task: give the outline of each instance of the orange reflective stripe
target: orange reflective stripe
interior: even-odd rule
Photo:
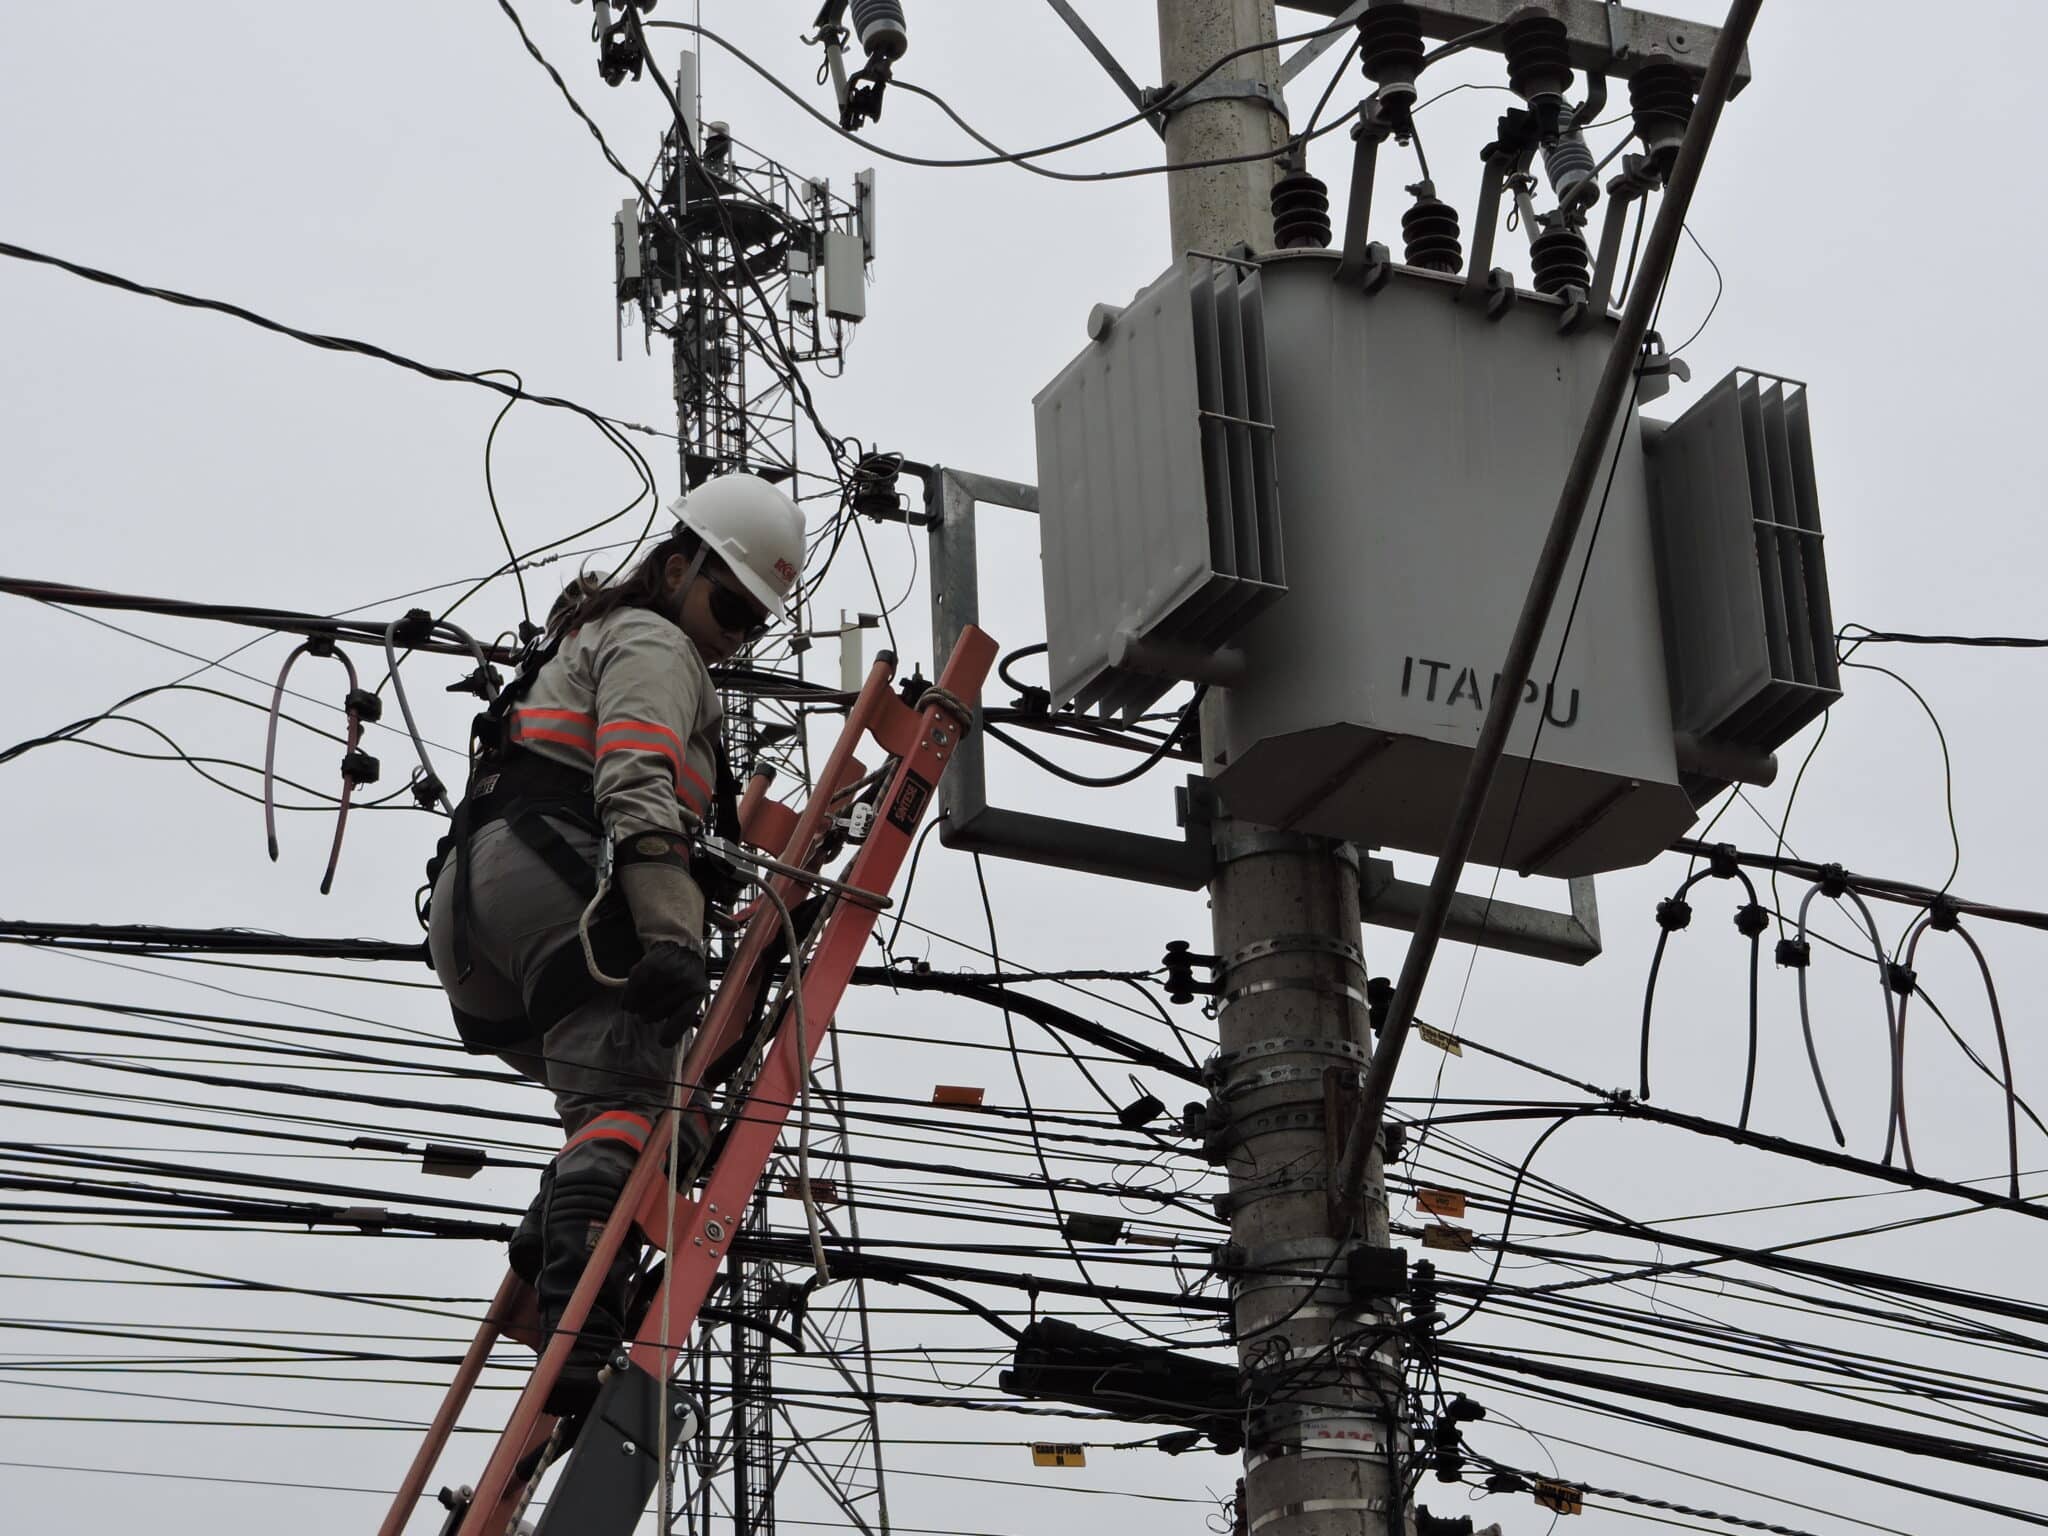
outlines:
[[[641,752],[661,757],[670,765],[676,798],[695,812],[701,814],[709,796],[701,787],[694,790],[684,782],[685,777],[697,786],[703,786],[703,779],[681,761],[667,744],[652,740],[632,740],[617,736],[611,739],[598,741],[594,755],[600,759],[612,753]]]
[[[710,785],[685,762],[678,762],[677,767],[680,776],[688,778],[695,787],[699,796],[708,801],[710,794]]]
[[[619,733],[627,733],[665,739],[679,757],[683,751],[683,742],[674,730],[657,723],[629,720],[610,721],[598,728],[597,734],[600,739],[608,735]]]
[[[565,1142],[563,1151],[592,1140],[609,1139],[624,1142],[638,1149],[643,1146],[652,1129],[652,1121],[641,1115],[625,1110],[603,1112],[583,1129]]]
[[[593,720],[590,714],[567,710],[518,708],[514,711],[511,720],[511,739],[515,741],[546,741],[577,748],[585,752],[592,751]]]

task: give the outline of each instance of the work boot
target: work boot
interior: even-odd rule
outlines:
[[[545,1340],[552,1339],[626,1180],[618,1170],[599,1167],[557,1172],[547,1193],[542,1231],[542,1258],[535,1284]],[[598,1375],[622,1341],[627,1290],[640,1245],[630,1234],[608,1271],[547,1400],[546,1410],[560,1418],[585,1413],[596,1395]]]
[[[551,1161],[542,1172],[537,1193],[508,1242],[508,1260],[510,1269],[529,1285],[535,1284],[543,1263],[543,1232],[546,1202],[554,1180],[554,1165]]]

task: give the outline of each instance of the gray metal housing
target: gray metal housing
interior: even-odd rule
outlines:
[[[1721,381],[1674,423],[1645,425],[1674,728],[1721,748],[1767,753],[1830,706],[1840,692],[1805,388],[1796,382],[1741,371]]]
[[[1095,341],[1034,398],[1051,687],[1056,704],[1133,715],[1172,687],[1174,674],[1145,669],[1137,657],[1147,652],[1212,653],[1285,589],[1261,273],[1253,263],[1190,256],[1120,310],[1098,309],[1090,325]]]
[[[1377,294],[1332,281],[1337,252],[1284,252],[1264,262],[1266,325],[1291,578],[1289,594],[1240,635],[1248,674],[1211,709],[1204,747],[1226,808],[1250,821],[1432,853],[1446,826],[1544,530],[1543,513],[1562,479],[1613,333],[1604,316],[1559,335],[1560,305],[1528,294],[1495,319],[1458,279],[1398,267]],[[1509,759],[1481,822],[1474,857],[1519,870],[1570,877],[1646,862],[1693,822],[1693,804],[1681,786],[1672,732],[1638,419],[1622,423],[1604,515],[1589,520],[1573,568],[1593,551],[1578,603],[1561,606],[1539,653],[1533,684],[1509,741]],[[1570,606],[1571,646],[1556,664]]]

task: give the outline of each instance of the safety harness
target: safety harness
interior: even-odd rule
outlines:
[[[581,828],[603,844],[604,830],[596,799],[593,774],[527,750],[510,739],[510,717],[567,636],[559,635],[521,658],[515,677],[472,722],[469,773],[465,793],[426,868],[430,892],[451,853],[456,860],[454,954],[459,976],[469,975],[470,843],[481,829],[501,820],[586,906],[599,891],[600,871],[558,828],[557,821]],[[489,1054],[549,1029],[600,991],[580,943],[559,946],[534,981],[524,1020],[486,1020],[451,1006],[458,1032],[469,1050]],[[625,975],[643,953],[625,898],[613,885],[592,914],[588,926],[591,957],[609,975]],[[717,742],[710,824],[720,838],[739,839],[738,786],[722,742]],[[711,907],[729,908],[742,886],[727,866],[692,849],[690,871]]]

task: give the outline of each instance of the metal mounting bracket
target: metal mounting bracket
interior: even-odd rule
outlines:
[[[1561,912],[1464,893],[1454,895],[1443,937],[1454,941],[1572,965],[1583,965],[1603,952],[1593,878],[1582,877],[1569,880],[1570,911]],[[1369,857],[1362,865],[1360,880],[1361,915],[1366,922],[1412,932],[1427,886],[1397,878],[1390,860]]]
[[[1138,86],[1109,48],[1067,0],[1047,0],[1050,6],[1107,74],[1134,108],[1145,113],[1154,129],[1163,137],[1165,124],[1164,115],[1150,110],[1145,89]]]
[[[1197,780],[1185,796],[1183,837],[1176,840],[988,805],[983,734],[974,730],[961,741],[940,787],[940,838],[947,847],[1179,889],[1197,889],[1209,882],[1214,862],[1208,798]],[[1034,486],[933,465],[905,462],[902,468],[923,480],[929,558],[934,656],[946,656],[958,635],[979,618],[976,516],[982,502],[1036,514],[1039,494]]]
[[[1651,62],[1675,64],[1699,80],[1721,34],[1718,26],[1600,0],[1545,0],[1545,7],[1565,24],[1567,56],[1573,68],[1625,78]],[[1426,39],[1448,41],[1469,38],[1474,46],[1500,51],[1500,27],[1526,6],[1529,0],[1411,0]],[[1327,16],[1340,23],[1360,18],[1371,0],[1286,0],[1291,9]],[[1281,65],[1282,80],[1291,80],[1325,49],[1342,40],[1342,30],[1334,30],[1308,42]],[[1753,77],[1746,51],[1731,85],[1730,96],[1739,95]]]

